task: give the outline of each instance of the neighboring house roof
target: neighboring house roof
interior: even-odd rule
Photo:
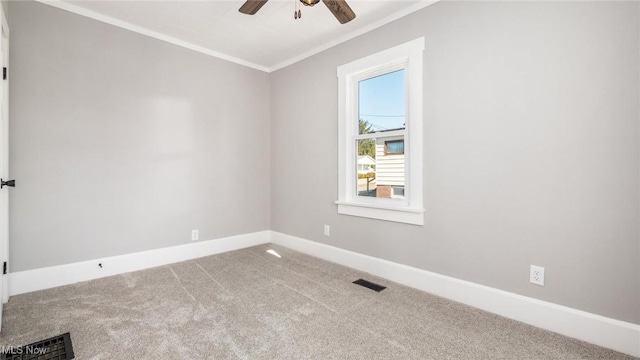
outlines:
[[[376,161],[370,156],[368,155],[364,155],[362,156],[358,156],[357,163],[359,165],[376,165]]]

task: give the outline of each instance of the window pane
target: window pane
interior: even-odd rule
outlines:
[[[376,184],[375,180],[376,170],[376,143],[375,139],[356,140],[357,152],[357,170],[356,174],[357,178],[357,194],[360,196],[376,197]]]
[[[376,139],[376,197],[381,198],[404,199],[405,177],[405,156],[404,151],[396,153],[388,151],[390,146],[397,150],[404,149],[404,137],[400,136],[386,137],[383,136]]]
[[[405,129],[405,70],[403,69],[360,81],[358,85],[359,134]]]
[[[385,153],[386,155],[397,154],[404,154],[404,141],[402,140],[394,140],[390,141],[385,141]]]
[[[391,144],[401,144],[392,146],[401,147],[403,151],[404,137],[400,136],[387,137],[382,136],[376,139],[369,139],[357,140],[356,144],[358,152],[357,159],[357,192],[358,196],[398,199],[404,199],[405,177],[405,158],[404,151],[400,153],[390,153],[384,149]]]

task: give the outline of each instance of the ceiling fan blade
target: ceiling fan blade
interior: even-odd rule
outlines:
[[[240,7],[239,12],[249,15],[253,15],[258,12],[259,9],[269,0],[248,0]]]
[[[324,3],[333,14],[340,23],[344,24],[354,19],[356,16],[354,12],[346,2],[345,0],[323,0]]]

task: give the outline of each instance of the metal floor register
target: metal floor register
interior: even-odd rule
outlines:
[[[23,346],[13,347],[5,347],[0,354],[0,360],[65,360],[74,359],[74,354],[70,334],[69,332],[64,334]]]

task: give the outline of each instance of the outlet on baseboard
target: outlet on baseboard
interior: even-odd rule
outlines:
[[[530,268],[530,283],[542,286],[544,286],[544,267],[537,266],[535,265],[531,265]]]
[[[330,236],[330,225],[325,224],[324,227],[324,235],[326,236]]]
[[[199,239],[199,230],[197,229],[193,230],[192,231],[191,236],[191,240],[194,241],[200,240]]]

